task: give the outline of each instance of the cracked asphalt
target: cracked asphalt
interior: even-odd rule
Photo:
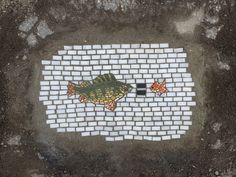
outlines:
[[[0,176],[5,177],[91,177],[95,176],[104,177],[214,177],[236,177],[236,127],[236,93],[236,20],[236,4],[234,0],[202,0],[198,1],[190,0],[170,0],[166,1],[158,0],[95,0],[91,1],[87,0],[36,0],[1,0],[0,5],[0,124]],[[44,108],[38,100],[39,84],[42,59],[49,58],[65,45],[84,44],[125,43],[134,43],[136,42],[144,43],[161,42],[167,42],[174,46],[181,46],[185,48],[188,54],[188,60],[195,84],[197,106],[193,111],[193,125],[186,135],[179,140],[160,142],[142,142],[128,141],[108,143],[101,137],[82,138],[76,133],[59,134],[45,124]]]

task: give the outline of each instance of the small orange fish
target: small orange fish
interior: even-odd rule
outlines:
[[[167,87],[166,86],[166,81],[165,80],[161,83],[160,83],[156,81],[152,84],[150,88],[152,92],[159,94],[160,97],[163,93],[167,93],[168,91]]]

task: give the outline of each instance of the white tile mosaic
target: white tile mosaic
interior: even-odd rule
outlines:
[[[170,48],[168,43],[161,43],[159,44],[125,44],[91,45],[84,45],[64,46],[64,50],[59,50],[57,55],[53,56],[51,60],[42,60],[42,64],[44,68],[42,72],[43,79],[40,83],[40,93],[39,100],[43,102],[47,107],[46,111],[47,119],[46,123],[50,125],[50,128],[56,128],[58,132],[80,132],[82,136],[95,136],[99,135],[104,136],[106,141],[140,140],[157,141],[175,139],[180,138],[189,128],[192,124],[191,118],[192,114],[191,107],[197,105],[193,98],[197,94],[193,91],[194,83],[190,74],[187,69],[189,65],[186,61],[187,54],[185,53],[183,48]],[[68,81],[79,83],[85,80],[91,81],[97,76],[106,73],[113,73],[118,80],[130,84],[135,87],[126,97],[118,101],[115,113],[105,109],[103,105],[94,105],[90,103],[80,103],[79,96],[68,97],[66,93]],[[165,79],[168,92],[160,96],[151,92],[150,87],[154,81],[162,82]],[[146,87],[139,90],[146,92],[146,95],[137,95],[137,88],[136,84],[146,84]]]

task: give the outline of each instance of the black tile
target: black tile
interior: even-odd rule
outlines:
[[[138,95],[142,95],[143,96],[144,95],[145,97],[146,93],[146,90],[137,90],[136,93]]]
[[[144,83],[138,83],[137,85],[137,89],[140,88],[146,88],[146,84]]]

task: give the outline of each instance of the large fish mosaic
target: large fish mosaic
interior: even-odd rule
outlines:
[[[106,74],[98,76],[91,82],[89,81],[84,81],[83,80],[81,84],[76,84],[70,81],[68,84],[68,90],[67,92],[68,96],[77,95],[81,96],[80,97],[80,102],[84,103],[89,102],[91,102],[95,104],[104,104],[106,108],[112,111],[116,110],[117,102],[119,100],[128,94],[134,88],[129,84],[128,84],[118,81],[113,74],[109,73],[111,74]]]

